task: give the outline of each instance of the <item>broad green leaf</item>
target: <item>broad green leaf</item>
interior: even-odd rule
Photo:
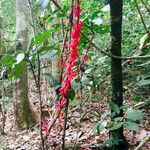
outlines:
[[[136,96],[132,99],[135,100],[133,101],[140,102],[142,97],[140,96]]]
[[[99,121],[96,126],[97,130],[98,133],[102,132],[105,128],[107,125],[107,121]]]
[[[34,46],[34,45],[43,43],[46,39],[50,37],[50,31],[45,31],[43,32],[38,34],[31,40],[30,49]]]
[[[114,119],[115,122],[119,122],[123,120],[123,117],[118,117]]]
[[[73,101],[76,93],[75,94],[75,90],[71,88],[67,95],[67,99],[68,98]]]
[[[126,118],[133,121],[140,121],[144,119],[144,115],[141,111],[130,108],[130,109],[127,110],[125,114],[125,118]]]
[[[14,57],[8,54],[6,55],[1,59],[1,63],[6,66],[9,67],[11,67],[14,61]]]
[[[117,122],[119,123],[114,123],[112,127],[108,129],[110,130],[110,131],[119,129],[119,128],[123,126],[123,122]]]
[[[138,130],[139,126],[137,123],[129,121],[126,121],[124,124],[126,128],[132,131],[134,131]]]
[[[117,106],[119,105],[117,105],[113,102],[111,100],[110,105],[111,110],[113,110],[113,112],[119,113],[120,112],[120,108]]]
[[[11,79],[15,76],[16,77],[20,77],[24,70],[27,62],[25,61],[20,62],[19,64],[15,64],[15,65],[12,72],[10,74],[8,78],[10,79],[8,80],[13,80]]]

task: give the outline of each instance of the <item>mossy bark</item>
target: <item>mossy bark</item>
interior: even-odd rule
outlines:
[[[112,0],[110,1],[111,17],[111,39],[112,37],[111,44],[111,51],[110,49],[111,54],[119,56],[123,55],[121,53],[122,34],[122,13],[123,1],[121,0]],[[120,108],[123,104],[123,92],[122,73],[122,62],[120,59],[116,59],[112,58],[111,61],[111,75],[112,93],[112,97],[110,103],[111,104],[115,104]],[[110,131],[110,139],[114,139],[112,140],[118,139],[122,141],[119,141],[118,145],[112,145],[112,150],[127,150],[128,148],[126,141],[123,134],[123,127],[120,127],[120,128],[116,130]],[[123,117],[123,110],[121,109],[119,114],[113,111],[112,105],[110,105],[111,112],[117,114],[111,116],[111,121],[113,122],[116,117]]]
[[[15,78],[14,81],[14,106],[15,120],[16,128],[18,129],[22,129],[27,128],[33,126],[36,122],[35,112],[33,110],[29,101],[28,96],[28,73],[27,66],[24,67],[22,74],[19,78]],[[27,17],[29,14],[28,0],[16,0],[16,36],[17,40],[16,47],[16,51],[26,51],[28,47],[28,22]]]

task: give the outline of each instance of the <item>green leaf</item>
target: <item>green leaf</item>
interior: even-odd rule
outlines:
[[[116,130],[122,127],[123,126],[123,122],[117,122],[119,123],[114,123],[112,127],[108,129],[111,131]]]
[[[45,31],[43,32],[38,34],[31,40],[30,49],[34,46],[34,45],[43,43],[46,39],[50,37],[50,31]]]
[[[13,80],[11,79],[15,76],[16,77],[20,77],[24,70],[27,63],[26,61],[23,61],[18,64],[15,64],[15,65],[12,72],[10,74],[8,78],[9,80]]]
[[[132,109],[133,108],[131,108],[127,110],[125,114],[125,118],[126,118],[133,121],[140,121],[144,119],[144,115],[141,111]]]
[[[97,132],[98,134],[104,130],[107,125],[107,121],[98,121],[97,126],[96,124]]]
[[[71,88],[67,95],[68,98],[73,101],[76,93],[75,94],[75,90]]]
[[[126,128],[132,131],[134,131],[138,130],[139,126],[137,123],[130,121],[126,121],[124,124]]]
[[[140,102],[142,97],[140,96],[136,96],[132,99],[136,102]]]
[[[111,110],[113,110],[113,112],[119,113],[120,112],[120,108],[117,106],[119,105],[117,105],[113,102],[111,100],[110,105]]]
[[[123,120],[124,117],[118,117],[114,119],[115,122],[119,122]]]
[[[6,66],[9,67],[11,67],[14,61],[14,57],[8,54],[6,55],[1,59],[1,63]]]

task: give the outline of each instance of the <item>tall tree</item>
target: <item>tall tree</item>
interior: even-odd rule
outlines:
[[[28,76],[27,67],[25,64],[22,75],[18,78],[15,79],[14,84],[14,101],[15,119],[17,128],[20,129],[27,128],[31,126],[36,122],[35,115],[35,114],[31,107],[28,97]],[[16,0],[16,39],[17,37],[16,51],[20,51],[24,52],[27,50],[28,46],[28,20],[27,20],[29,13],[30,15],[28,4],[28,0]]]
[[[117,59],[113,58],[111,60],[111,75],[112,93],[112,97],[110,103],[110,108],[112,113],[111,118],[112,123],[116,117],[123,117],[123,110],[121,109],[119,113],[115,112],[113,105],[117,105],[120,108],[123,104],[123,92],[122,73],[122,63],[121,59]],[[111,0],[110,3],[111,22],[111,48],[110,50],[111,54],[118,56],[119,56],[123,55],[121,53],[122,35],[122,13],[123,1],[121,0]],[[116,130],[110,131],[110,138],[114,140],[119,140],[119,144],[118,145],[114,145],[112,146],[112,150],[128,150],[123,133],[123,127],[120,127],[120,128]],[[114,114],[116,115],[113,115]]]

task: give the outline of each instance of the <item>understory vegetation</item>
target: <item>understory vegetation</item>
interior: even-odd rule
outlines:
[[[92,150],[150,150],[150,47],[150,2],[146,0],[61,0],[0,0],[0,149],[5,150]]]

